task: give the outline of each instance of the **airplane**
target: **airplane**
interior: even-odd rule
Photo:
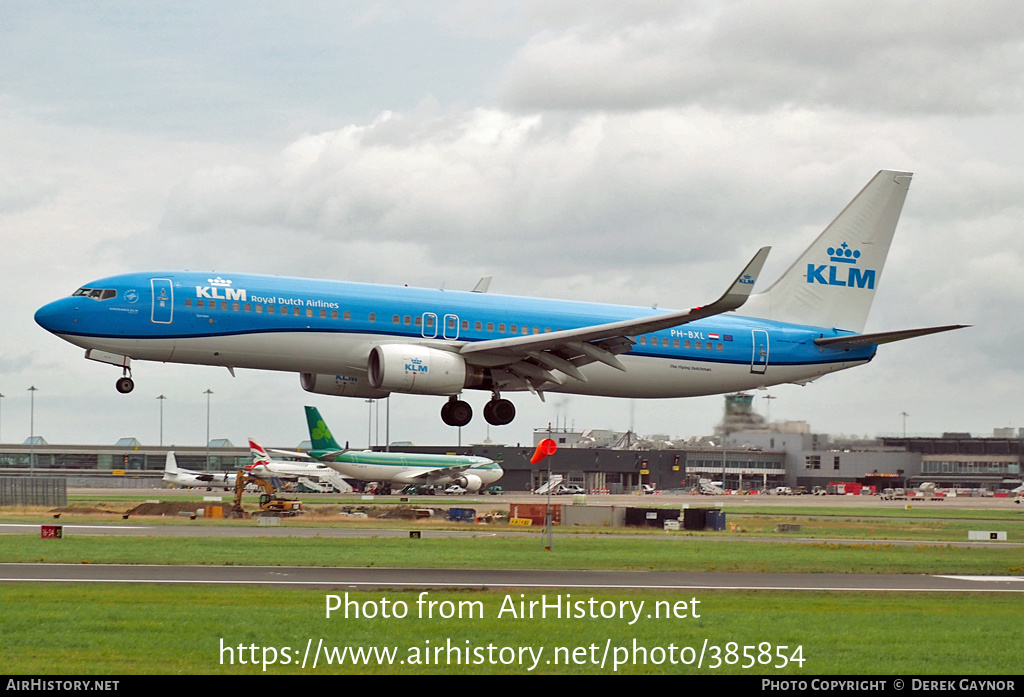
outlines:
[[[227,472],[204,472],[191,470],[178,467],[174,451],[168,451],[165,462],[165,468],[162,480],[174,486],[179,486],[189,488],[221,488],[227,490],[233,490],[235,486],[235,474]]]
[[[356,451],[343,448],[337,443],[316,407],[305,406],[312,447],[308,454],[345,476],[369,482],[384,482],[390,485],[403,485],[445,486],[455,484],[470,492],[475,493],[499,480],[505,474],[499,464],[484,457],[470,456],[364,451]]]
[[[1009,491],[1010,494],[1015,494],[1014,501],[1016,504],[1020,504],[1024,499],[1024,484]]]
[[[756,295],[751,292],[770,248],[761,248],[717,301],[679,311],[511,296],[469,292],[229,273],[169,272],[130,273],[97,280],[38,310],[34,318],[42,328],[85,350],[85,358],[119,367],[123,371],[115,386],[122,394],[132,391],[131,361],[144,360],[227,367],[296,372],[303,390],[313,393],[375,400],[396,393],[445,396],[441,417],[448,426],[468,425],[474,412],[460,394],[470,389],[492,392],[482,414],[494,426],[512,423],[516,409],[502,393],[528,391],[543,399],[547,392],[634,398],[674,398],[735,392],[789,383],[804,385],[827,374],[869,363],[881,344],[962,328],[958,325],[869,333],[863,332],[912,176],[911,172],[881,170],[770,288]]]
[[[268,452],[254,438],[249,438],[249,447],[254,462],[246,468],[252,476],[273,480],[297,481],[303,478],[313,478],[317,480],[327,480],[333,484],[337,479],[337,473],[332,469],[321,464],[298,462],[272,459]],[[295,455],[305,456],[301,452]]]

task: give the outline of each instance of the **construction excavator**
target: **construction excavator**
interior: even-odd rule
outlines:
[[[242,496],[248,484],[252,484],[263,490],[259,500],[259,509],[261,513],[277,514],[283,516],[297,516],[304,512],[301,501],[278,496],[275,488],[271,482],[251,474],[244,469],[240,469],[235,478],[235,493],[232,512],[235,517],[244,517],[245,513],[242,504]]]

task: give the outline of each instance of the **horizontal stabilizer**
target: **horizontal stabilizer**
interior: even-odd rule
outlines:
[[[971,325],[947,325],[949,326],[934,327],[917,329],[854,335],[839,337],[814,339],[814,343],[819,346],[836,349],[847,349],[871,345],[877,345],[899,341],[907,339],[964,328]]]

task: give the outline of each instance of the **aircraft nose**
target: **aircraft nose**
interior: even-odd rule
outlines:
[[[51,333],[58,333],[69,330],[77,321],[77,305],[72,298],[65,298],[46,304],[36,312],[34,318],[37,324]]]

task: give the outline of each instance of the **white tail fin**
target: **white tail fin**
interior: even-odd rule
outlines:
[[[271,458],[264,448],[258,443],[250,437],[249,442],[251,456],[253,460],[253,465],[259,465],[271,463]]]
[[[176,473],[180,471],[176,461],[176,457],[174,451],[168,451],[165,461],[165,473],[172,474]]]
[[[794,263],[767,291],[751,296],[739,314],[797,324],[835,328],[861,333],[864,328],[912,177],[912,173],[883,170],[874,177]]]

